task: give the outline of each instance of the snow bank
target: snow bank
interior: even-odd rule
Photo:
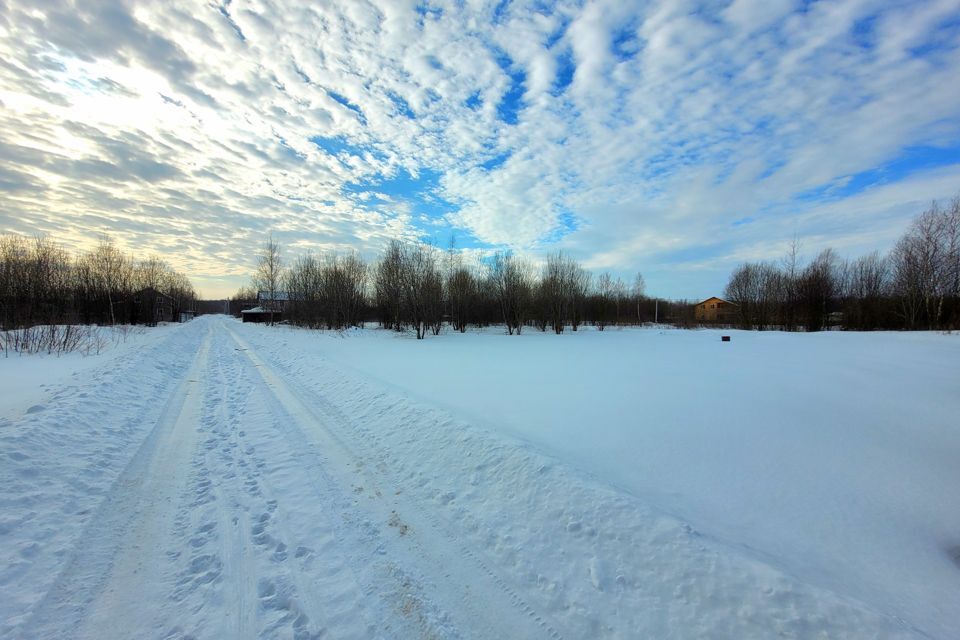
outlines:
[[[54,389],[69,383],[70,378],[79,376],[83,372],[102,366],[107,361],[122,357],[163,337],[168,332],[175,329],[176,325],[163,325],[149,329],[141,327],[122,326],[93,328],[99,338],[95,349],[58,354],[0,351],[0,377],[3,392],[0,396],[0,415],[4,415],[29,401],[32,405],[41,402],[46,395],[46,389]]]
[[[8,637],[70,561],[70,553],[93,520],[115,481],[159,417],[166,393],[175,385],[182,367],[191,360],[206,329],[200,322],[154,329],[95,358],[69,354],[59,357],[23,356],[0,360],[0,378],[3,388],[16,390],[16,394],[5,395],[0,414],[0,609],[0,637]]]

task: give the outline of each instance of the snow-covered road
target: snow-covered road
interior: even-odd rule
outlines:
[[[564,464],[320,358],[307,376],[284,367],[284,345],[225,317],[207,317],[169,329],[52,389],[44,403],[12,407],[0,419],[0,637],[143,638],[331,637],[336,638],[477,638],[924,637],[912,625],[846,596],[807,584],[739,550],[702,535],[687,524]]]

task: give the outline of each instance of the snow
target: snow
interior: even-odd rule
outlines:
[[[3,393],[0,397],[0,416],[5,414],[31,399],[38,404],[46,394],[45,389],[69,384],[70,378],[81,376],[86,371],[102,365],[103,359],[89,353],[75,352],[60,354],[41,353],[25,355],[0,350],[0,378],[3,382]],[[98,331],[103,340],[99,355],[114,357],[129,354],[146,343],[156,339],[174,327],[162,323],[148,333],[142,328],[128,326],[100,327]]]
[[[958,637],[960,519],[953,495],[960,479],[960,435],[954,417],[960,408],[960,337],[935,334],[790,334],[733,332],[730,344],[711,331],[632,330],[510,337],[491,330],[419,340],[373,329],[339,334],[245,324],[224,317],[206,317],[150,333],[136,348],[111,350],[94,359],[31,359],[19,396],[0,405],[0,632],[2,637],[408,637]],[[0,362],[0,380],[8,389],[19,373]]]

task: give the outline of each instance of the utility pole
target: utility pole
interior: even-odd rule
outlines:
[[[658,324],[658,313],[659,299],[655,299],[655,324]]]

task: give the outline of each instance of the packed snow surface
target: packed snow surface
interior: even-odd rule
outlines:
[[[207,316],[181,326],[161,327],[96,357],[0,359],[1,388],[17,390],[0,402],[0,637],[142,638],[307,637],[362,638],[533,638],[960,637],[960,350],[960,336],[932,334],[794,334],[733,332],[728,344],[715,331],[636,330],[507,336],[495,331],[448,334],[421,341],[377,329],[336,334],[242,324],[230,318]]]

